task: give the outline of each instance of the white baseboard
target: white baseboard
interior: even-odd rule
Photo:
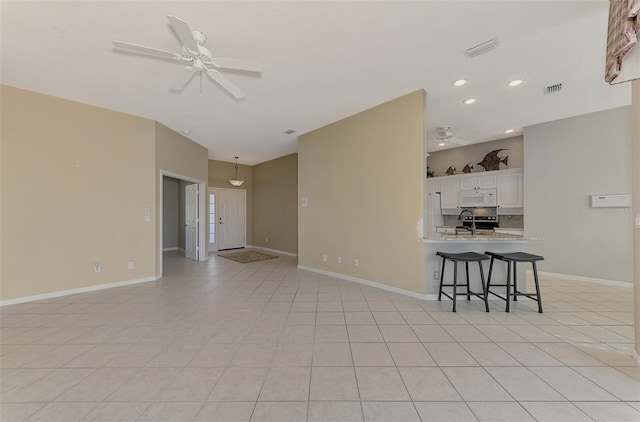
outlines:
[[[364,279],[318,269],[301,265],[298,265],[297,268],[304,270],[321,274],[340,279],[374,287],[384,290],[423,300],[433,300],[432,296],[437,300],[437,295],[427,295],[383,284]]]
[[[246,248],[250,248],[264,251],[283,255],[288,256],[297,257],[297,254],[289,252],[273,249],[257,246],[250,245]]]
[[[548,272],[544,272],[538,271],[538,276],[546,276],[561,279],[581,281],[590,282],[600,284],[615,286],[626,287],[630,287],[634,285],[634,283],[630,282],[619,281],[603,279],[571,275],[556,273]],[[527,270],[527,275],[532,275],[532,270]]]
[[[112,288],[125,286],[158,280],[160,277],[153,276],[144,278],[130,280],[118,282],[102,284],[66,290],[64,290],[48,293],[5,300],[0,302],[0,307],[4,306],[17,304],[41,300],[76,294],[89,292]]]
[[[162,250],[164,251],[168,251],[179,250],[179,248],[177,247],[171,247],[167,248],[163,248]]]

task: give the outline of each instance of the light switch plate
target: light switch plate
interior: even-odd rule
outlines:
[[[307,207],[308,205],[308,201],[307,197],[303,197],[301,201],[301,206],[303,207]]]

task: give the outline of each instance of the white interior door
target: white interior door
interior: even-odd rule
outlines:
[[[208,232],[209,252],[216,251],[218,250],[218,238],[217,199],[217,192],[215,189],[209,188],[208,197],[209,230]]]
[[[198,259],[198,200],[198,184],[192,184],[185,187],[185,257],[189,259],[197,261]]]
[[[246,191],[238,189],[221,189],[217,191],[216,201],[217,203],[217,241],[219,250],[246,247]]]

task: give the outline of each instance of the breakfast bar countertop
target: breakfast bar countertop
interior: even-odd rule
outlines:
[[[500,233],[485,233],[473,235],[469,234],[459,234],[439,233],[433,232],[424,237],[424,243],[465,243],[472,242],[476,243],[489,242],[510,242],[525,243],[529,241],[542,240],[538,238],[526,237],[521,235],[517,235]]]

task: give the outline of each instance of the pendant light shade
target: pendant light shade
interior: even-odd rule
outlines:
[[[234,179],[230,179],[229,181],[233,186],[237,187],[241,186],[244,182],[244,180],[241,180],[239,176],[238,158],[240,157],[236,156],[235,159],[236,160],[235,167],[235,177]]]

